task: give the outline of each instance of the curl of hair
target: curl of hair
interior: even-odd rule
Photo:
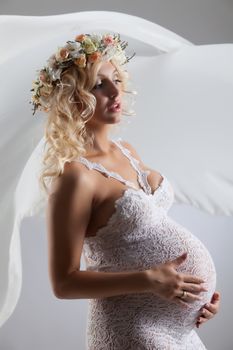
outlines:
[[[90,63],[84,68],[80,68],[74,65],[66,69],[61,75],[61,83],[55,87],[53,92],[47,100],[49,107],[48,117],[45,126],[45,140],[44,151],[42,161],[42,165],[39,177],[39,185],[46,195],[49,195],[49,187],[53,180],[64,172],[64,167],[66,162],[70,162],[75,159],[86,154],[86,146],[93,146],[94,137],[93,133],[88,130],[85,125],[92,117],[94,113],[96,105],[96,101],[95,97],[91,92],[95,84],[97,75],[101,63],[101,62]],[[111,62],[117,70],[122,83],[123,95],[128,94],[135,94],[135,91],[127,91],[127,85],[129,78],[128,72],[116,63],[112,58]],[[135,115],[134,111],[129,110],[128,106],[124,106],[124,101],[122,113],[130,116]]]

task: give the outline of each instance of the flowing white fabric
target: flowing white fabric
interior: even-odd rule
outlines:
[[[0,185],[1,196],[0,211],[0,326],[7,320],[14,310],[20,295],[22,276],[20,249],[20,223],[25,216],[43,215],[46,201],[39,190],[37,178],[44,144],[43,135],[44,116],[40,111],[36,116],[32,116],[32,107],[29,103],[31,84],[37,69],[43,67],[47,58],[60,46],[80,33],[101,32],[120,32],[122,39],[129,41],[129,55],[136,51],[136,57],[129,63],[128,67],[138,94],[136,108],[137,118],[131,122],[131,127],[127,129],[125,139],[129,140],[140,152],[138,140],[140,138],[141,155],[145,163],[166,174],[172,181],[175,191],[175,198],[178,202],[191,204],[212,214],[232,215],[233,209],[232,163],[230,156],[232,141],[230,134],[232,127],[232,110],[230,102],[233,85],[233,72],[232,68],[233,44],[195,46],[185,39],[162,27],[138,17],[112,12],[92,11],[53,16],[36,17],[18,16],[0,16],[0,45],[1,49],[0,62],[1,85],[0,124],[1,128],[0,147],[1,176]],[[149,146],[152,152],[146,151]]]

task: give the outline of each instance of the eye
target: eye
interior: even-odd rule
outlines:
[[[115,82],[120,83],[123,81],[119,79],[115,79]]]
[[[98,83],[92,88],[94,89],[98,89],[104,84],[101,82],[99,83]]]
[[[103,80],[95,84],[96,85],[92,88],[95,90],[102,88],[105,82],[105,80]],[[113,81],[117,84],[122,82],[122,80],[118,79],[114,79]]]

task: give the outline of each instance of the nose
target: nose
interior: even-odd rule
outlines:
[[[111,99],[112,99],[118,96],[119,94],[119,89],[115,84],[111,82],[109,88],[109,95]]]

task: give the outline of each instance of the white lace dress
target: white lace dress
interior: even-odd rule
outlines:
[[[167,178],[162,174],[163,180],[153,194],[146,177],[150,171],[143,171],[139,166],[139,162],[131,155],[130,151],[121,144],[120,141],[113,141],[118,146],[137,172],[141,190],[136,189],[134,184],[124,179],[118,174],[110,172],[98,163],[91,162],[82,156],[78,159],[89,168],[99,171],[124,183],[127,187],[122,196],[115,201],[115,211],[108,221],[107,225],[98,229],[97,234],[85,238],[83,250],[87,270],[104,271],[119,271],[144,270],[177,257],[184,252],[188,253],[186,261],[178,267],[177,271],[199,276],[205,280],[204,286],[208,288],[208,292],[201,292],[202,301],[196,301],[187,309],[174,303],[162,299],[153,293],[136,293],[88,300],[88,313],[86,346],[88,350],[190,350],[200,350],[206,348],[195,331],[195,323],[201,306],[210,300],[216,285],[216,272],[211,256],[202,242],[189,231],[168,216],[168,211],[174,200],[174,192]]]

